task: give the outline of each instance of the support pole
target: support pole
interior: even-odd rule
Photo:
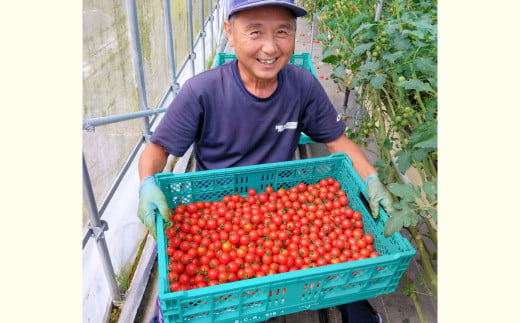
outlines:
[[[201,32],[200,32],[202,43],[202,49],[203,71],[207,70],[206,69],[206,55],[205,42],[206,38],[204,10],[204,0],[200,0],[200,16]]]
[[[376,22],[379,21],[381,16],[383,4],[384,0],[380,0],[377,7],[376,12],[375,20]]]
[[[131,36],[132,60],[135,72],[140,110],[144,111],[148,109],[146,93],[144,76],[142,58],[141,42],[140,41],[138,21],[137,15],[136,0],[127,0],[126,2],[130,32]],[[142,117],[142,128],[143,134],[147,140],[150,134],[150,127],[148,117]]]
[[[176,67],[174,51],[174,35],[172,29],[171,11],[170,0],[164,0],[163,2],[165,14],[165,22],[166,38],[169,57],[171,77],[171,87],[172,91],[175,96],[180,88],[180,86],[177,80]]]
[[[105,274],[111,293],[114,305],[118,306],[122,305],[122,300],[116,280],[114,271],[109,254],[108,248],[105,240],[104,231],[108,230],[108,224],[104,221],[100,220],[91,183],[84,155],[83,153],[83,189],[84,199],[90,224],[89,227],[91,233],[91,237],[95,239],[96,245],[98,249]]]
[[[316,16],[316,14],[313,14],[311,20],[311,27],[310,44],[310,50],[311,60],[312,58],[313,45],[314,41],[313,39],[314,35],[314,27]]]
[[[195,74],[195,58],[196,56],[194,50],[193,28],[193,19],[192,10],[193,12],[192,4],[192,0],[187,0],[188,16],[188,21],[189,33],[188,31],[189,41],[190,51],[189,58],[191,66],[192,76],[196,75]]]
[[[214,48],[215,44],[214,29],[214,14],[213,1],[211,0],[209,2],[209,9],[210,7],[209,16],[209,20],[211,27],[211,36],[210,34],[211,40],[211,48]]]

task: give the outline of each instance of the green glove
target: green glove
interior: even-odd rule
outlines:
[[[165,222],[169,222],[170,212],[166,200],[165,195],[157,185],[153,176],[149,176],[143,181],[139,189],[139,195],[138,216],[141,221],[147,228],[156,241],[157,237],[155,220],[156,216],[156,211],[159,211]]]
[[[373,174],[366,177],[365,181],[367,185],[367,192],[369,200],[369,203],[373,218],[376,219],[379,217],[379,205],[381,205],[389,216],[392,213],[396,211],[393,205],[394,201],[392,195],[379,179],[377,174]]]

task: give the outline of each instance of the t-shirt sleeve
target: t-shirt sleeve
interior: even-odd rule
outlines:
[[[344,132],[346,127],[341,117],[336,110],[318,80],[317,81],[314,77],[310,83],[308,91],[306,91],[307,97],[303,115],[301,122],[302,124],[302,131],[306,134],[313,140],[320,143],[328,143],[340,137]]]
[[[200,136],[200,132],[203,116],[203,110],[202,105],[198,102],[197,98],[193,93],[191,86],[191,82],[187,81],[182,87],[174,99],[154,132],[150,137],[150,141],[165,148],[171,155],[179,157],[183,155],[194,141]]]

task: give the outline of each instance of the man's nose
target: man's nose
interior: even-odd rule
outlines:
[[[277,49],[277,44],[276,40],[274,36],[266,36],[263,43],[262,49],[265,53],[270,54],[275,53]]]

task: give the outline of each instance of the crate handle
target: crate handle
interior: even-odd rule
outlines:
[[[371,209],[369,205],[369,203],[367,199],[364,194],[360,191],[359,193],[359,197],[361,201],[365,207],[367,211],[371,216],[373,219],[373,213],[372,215]]]
[[[166,250],[165,245],[166,247],[165,241],[166,237],[164,235],[164,239],[159,239],[159,232],[162,232],[164,230],[163,219],[160,212],[156,212],[156,225],[157,239],[158,261],[158,266],[159,270],[162,268],[167,268],[167,262],[166,255],[160,251]],[[162,276],[163,281],[161,285],[166,287],[169,286],[167,278],[167,274],[163,278]],[[164,295],[162,294],[168,293],[168,290],[159,290],[159,294]]]

